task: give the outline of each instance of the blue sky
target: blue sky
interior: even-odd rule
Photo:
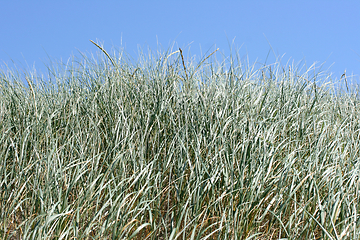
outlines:
[[[317,61],[317,67],[324,63],[323,69],[333,73],[333,78],[340,78],[346,68],[347,75],[360,75],[360,1],[305,0],[299,1],[225,1],[194,1],[106,1],[76,1],[36,1],[0,0],[0,65],[3,70],[5,64],[12,66],[12,60],[22,69],[31,69],[34,65],[38,71],[46,71],[44,64],[49,64],[49,59],[66,61],[71,55],[79,55],[79,51],[86,53],[95,53],[99,50],[88,40],[98,41],[110,52],[113,47],[118,48],[125,47],[126,52],[136,58],[139,48],[157,50],[160,44],[164,51],[175,41],[175,48],[182,47],[187,54],[190,46],[191,55],[200,57],[202,52],[212,51],[216,48],[227,56],[230,51],[229,43],[234,42],[233,48],[239,48],[239,55],[245,59],[247,55],[252,64],[255,60],[264,63],[270,50],[271,54],[266,63],[273,63],[275,59],[272,49],[277,56],[283,56],[282,61],[284,66],[289,59],[295,63],[304,62],[309,66]]]

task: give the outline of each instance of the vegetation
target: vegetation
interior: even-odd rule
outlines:
[[[360,239],[360,106],[358,92],[354,85],[348,86],[346,76],[336,85],[329,75],[317,71],[314,66],[304,70],[294,65],[282,66],[279,62],[259,67],[241,62],[236,54],[219,63],[212,54],[208,54],[198,63],[185,57],[181,50],[140,55],[139,61],[133,64],[122,50],[110,56],[101,46],[96,44],[101,51],[97,57],[73,58],[67,65],[50,65],[47,81],[35,74],[2,70],[0,76],[0,239],[237,239]]]

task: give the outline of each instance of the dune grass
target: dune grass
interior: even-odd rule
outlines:
[[[65,65],[49,65],[49,82],[35,74],[4,70],[0,74],[0,239],[235,239],[360,239],[360,109],[358,91],[352,84],[347,92],[336,88],[330,76],[316,70],[313,66],[307,69],[292,65],[282,66],[279,62],[257,68],[253,65],[244,64],[234,55],[219,63],[210,52],[197,64],[187,58],[181,50],[142,54],[138,62],[133,64],[123,51],[110,55],[98,45],[101,50],[98,57],[73,58]]]

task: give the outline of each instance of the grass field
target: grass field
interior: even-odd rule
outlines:
[[[330,76],[316,69],[276,63],[259,67],[241,63],[235,53],[219,62],[211,52],[196,64],[182,50],[142,54],[137,63],[132,63],[123,51],[110,55],[99,45],[99,55],[95,57],[72,58],[68,63],[49,66],[49,79],[45,81],[35,73],[4,70],[0,71],[0,239],[254,239],[360,239],[360,104],[357,86],[348,84],[346,76],[334,82]]]

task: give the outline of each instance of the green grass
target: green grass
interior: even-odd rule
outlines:
[[[35,74],[6,70],[0,71],[0,239],[244,239],[360,239],[360,109],[358,92],[354,85],[346,92],[337,87],[329,75],[318,71],[313,67],[303,70],[297,66],[282,66],[279,62],[257,68],[253,65],[243,65],[236,54],[219,62],[209,53],[198,63],[185,58],[182,51],[142,54],[138,62],[133,64],[122,50],[111,57],[99,46],[102,52],[96,57],[73,58],[67,65],[58,64],[49,67],[49,82]]]

